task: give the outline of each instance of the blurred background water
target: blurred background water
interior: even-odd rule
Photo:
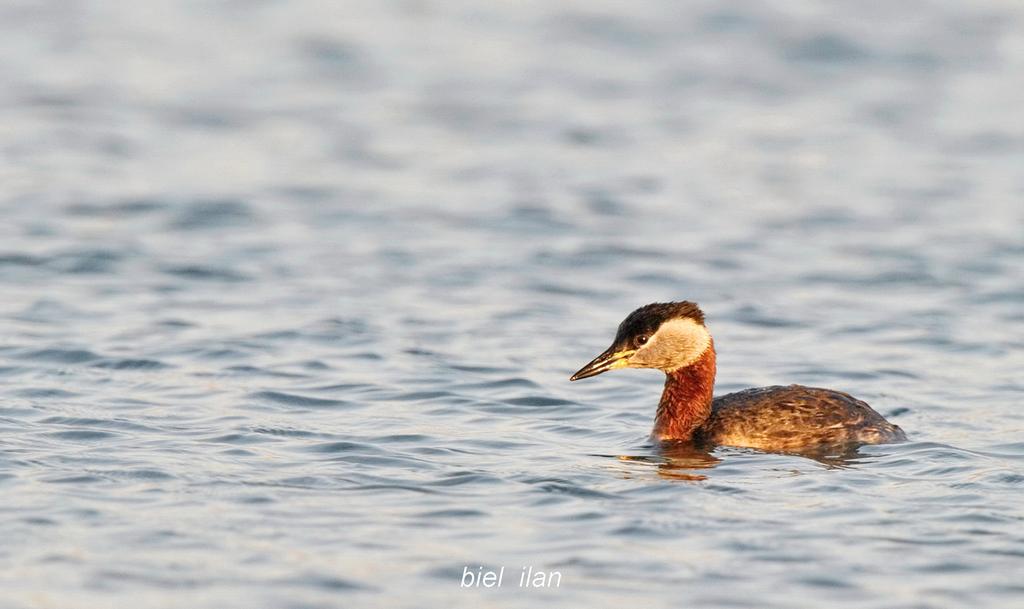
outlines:
[[[229,1],[2,3],[0,15],[0,585],[1,607],[814,607],[1011,607],[1023,598],[1024,379],[1024,6],[1010,2],[633,2]],[[842,464],[719,448],[712,462],[660,454],[646,441],[662,382],[655,371],[626,371],[571,385],[566,377],[608,344],[618,321],[638,304],[685,297],[702,303],[719,350],[719,391],[794,381],[856,393],[908,432],[910,444],[869,448]],[[557,590],[460,590],[462,569],[528,566],[562,574]]]

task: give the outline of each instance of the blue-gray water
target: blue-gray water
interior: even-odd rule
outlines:
[[[1013,2],[408,2],[13,2],[0,6],[0,607],[7,608],[444,607],[1020,607],[1024,562],[1024,7]],[[863,398],[909,433],[909,444],[869,448],[840,465],[731,448],[715,451],[717,462],[658,453],[646,440],[662,380],[654,371],[621,371],[571,385],[566,377],[608,344],[621,317],[644,302],[683,297],[703,304],[719,351],[719,391],[792,382],[843,389]],[[460,589],[466,566],[508,569],[502,589]],[[559,588],[522,591],[516,581],[522,566],[562,573]]]

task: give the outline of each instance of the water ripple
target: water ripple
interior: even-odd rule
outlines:
[[[249,398],[257,401],[273,403],[288,406],[296,406],[312,408],[342,408],[354,406],[350,403],[343,400],[326,398],[320,398],[275,391],[263,391],[250,394]]]

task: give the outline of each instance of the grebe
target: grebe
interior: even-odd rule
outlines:
[[[571,377],[571,382],[620,368],[655,368],[666,372],[666,383],[656,414],[652,438],[664,442],[690,442],[703,445],[722,445],[782,452],[798,452],[835,446],[890,443],[906,440],[905,434],[899,427],[888,422],[866,403],[842,392],[796,385],[753,388],[713,398],[716,369],[716,355],[713,341],[705,325],[703,313],[694,302],[651,303],[634,311],[620,324],[612,345]]]

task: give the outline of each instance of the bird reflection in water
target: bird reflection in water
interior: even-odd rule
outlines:
[[[695,481],[707,480],[710,472],[704,474],[701,470],[710,470],[723,461],[723,457],[713,454],[714,447],[704,447],[688,442],[661,442],[651,448],[651,453],[644,455],[605,455],[623,462],[645,466],[649,472],[652,467],[659,477],[672,480]],[[769,454],[795,456],[810,459],[822,465],[827,469],[845,469],[850,468],[866,460],[885,456],[878,453],[864,454],[860,452],[861,445],[843,445],[796,452],[764,452],[751,449],[735,448],[724,449],[731,453]],[[634,470],[625,470],[624,476],[628,479],[635,476]],[[723,451],[719,447],[716,452]]]
[[[707,476],[698,471],[712,468],[721,461],[708,450],[686,442],[672,443],[665,442],[658,445],[650,455],[619,455],[613,456],[621,462],[635,463],[655,468],[659,477],[671,479],[690,481],[697,481],[706,480]],[[633,477],[632,473],[627,470],[624,477]]]

